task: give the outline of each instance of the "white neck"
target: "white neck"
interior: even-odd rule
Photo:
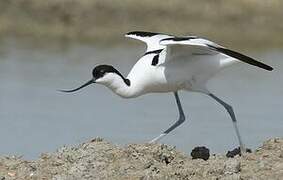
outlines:
[[[120,96],[124,98],[129,98],[136,97],[140,95],[135,89],[133,86],[131,81],[129,79],[130,83],[129,85],[126,84],[124,79],[120,76],[114,73],[110,73],[101,78],[96,81],[97,83],[102,84],[109,88],[110,89],[115,93]]]

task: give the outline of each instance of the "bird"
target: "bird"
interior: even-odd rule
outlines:
[[[154,144],[185,122],[185,114],[179,96],[179,91],[197,92],[209,96],[225,108],[229,115],[232,121],[234,130],[237,137],[241,152],[245,153],[245,145],[242,139],[235,114],[232,106],[207,89],[207,83],[211,78],[221,70],[237,62],[243,62],[260,68],[269,71],[273,71],[272,67],[253,58],[233,50],[227,48],[205,38],[196,36],[177,36],[164,33],[160,33],[141,31],[132,31],[125,34],[126,37],[141,41],[146,44],[146,51],[138,60],[125,78],[114,66],[104,64],[95,66],[92,72],[92,78],[82,85],[77,88],[69,90],[59,90],[68,93],[74,92],[92,84],[100,84],[106,86],[116,94],[124,98],[133,98],[150,93],[173,93],[178,110],[179,116],[177,120],[167,129],[149,142]]]

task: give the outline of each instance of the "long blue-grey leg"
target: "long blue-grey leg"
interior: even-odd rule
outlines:
[[[176,100],[177,105],[179,113],[179,119],[171,126],[161,134],[155,138],[150,141],[150,143],[154,143],[158,141],[162,138],[168,134],[173,130],[179,126],[185,121],[185,117],[182,107],[179,97],[177,92],[174,92],[174,96]]]
[[[241,137],[237,123],[237,122],[232,106],[226,103],[214,95],[215,94],[209,93],[208,95],[214,99],[219,103],[224,106],[225,110],[226,109],[230,116],[232,120],[235,131],[240,145],[241,152],[244,153],[246,152],[244,144]]]

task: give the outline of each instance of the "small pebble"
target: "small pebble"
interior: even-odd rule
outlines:
[[[12,172],[8,172],[8,175],[11,177],[13,177],[17,174],[13,172]]]
[[[102,142],[103,140],[103,138],[97,137],[93,139],[92,138],[91,142]]]
[[[236,155],[240,155],[241,157],[241,154],[240,147],[236,148],[231,151],[229,151],[226,153],[226,157],[231,158],[235,157]],[[247,148],[246,151],[247,153],[251,153],[252,152],[251,149]]]

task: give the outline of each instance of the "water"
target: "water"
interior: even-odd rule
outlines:
[[[11,40],[0,42],[0,155],[23,155],[25,159],[35,159],[43,152],[51,152],[64,145],[72,145],[84,142],[98,136],[116,144],[139,143],[145,142],[158,135],[177,119],[177,108],[172,94],[151,94],[132,99],[122,99],[114,94],[109,90],[99,85],[94,85],[74,94],[64,94],[55,90],[77,87],[91,78],[91,69],[98,64],[112,64],[125,75],[143,52],[142,47],[136,48],[114,47],[110,48],[79,44],[60,45],[55,43],[43,45],[33,44]],[[283,85],[282,81],[283,73],[283,53],[279,50],[252,53],[253,56],[263,60],[276,69],[272,73],[241,63],[225,69],[209,82],[208,86],[211,91],[233,106],[235,111],[244,140],[248,147],[254,148],[260,145],[262,141],[270,137],[283,136]],[[194,93],[181,92],[180,96],[188,120],[184,124],[161,141],[173,145],[189,154],[193,146],[204,145],[210,148],[213,153],[225,152],[238,145],[231,121],[225,110],[217,103],[205,95]]]

